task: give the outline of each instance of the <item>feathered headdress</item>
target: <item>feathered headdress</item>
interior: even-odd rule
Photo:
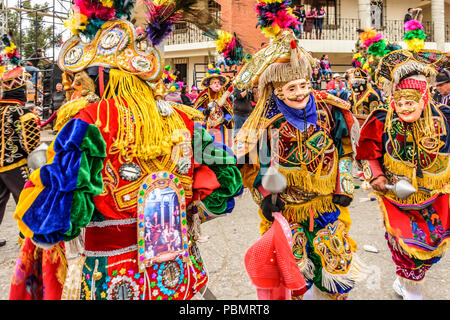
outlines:
[[[228,84],[229,80],[229,78],[222,74],[222,73],[221,69],[211,64],[209,64],[206,73],[206,75],[202,80],[200,84],[204,89],[208,88],[212,79],[219,79],[221,83],[222,87]]]
[[[174,24],[179,21],[191,22],[201,29],[205,31],[218,28],[220,23],[208,12],[208,1],[204,0],[154,0],[144,2],[148,8],[146,33],[153,46],[156,46],[163,42],[163,40],[169,36],[173,30]]]
[[[388,43],[383,37],[382,33],[378,33],[375,29],[368,29],[363,32],[360,35],[361,42],[363,47],[367,49],[367,52],[371,55],[379,57],[383,57],[386,53],[386,48]]]
[[[167,65],[163,73],[162,77],[164,84],[168,85],[177,79],[177,76],[172,73],[171,70],[171,66],[169,65]]]
[[[257,26],[259,26],[264,34],[269,37],[276,37],[282,30],[289,29],[297,29],[300,23],[297,17],[293,14],[293,10],[290,6],[292,1],[286,0],[258,0],[255,8],[258,16],[257,15],[258,21]]]
[[[11,40],[7,33],[2,36],[2,41],[5,46],[3,50],[3,54],[7,57],[9,61],[12,65],[17,66],[20,64],[20,57],[18,53],[17,49],[15,45]]]
[[[211,38],[215,41],[216,51],[223,56],[227,63],[227,65],[233,65],[238,64],[242,61],[246,60],[248,55],[246,54],[241,42],[237,37],[236,33],[232,34],[224,30],[212,30],[203,34]]]
[[[424,45],[426,37],[426,35],[423,30],[423,26],[421,22],[417,20],[408,20],[404,25],[405,33],[403,39],[407,45],[408,49],[415,52],[418,52],[424,49]]]
[[[70,30],[73,35],[83,34],[90,39],[92,39],[105,22],[121,18],[130,19],[132,10],[134,7],[136,0],[73,0],[72,11],[68,19],[64,21],[64,26]]]

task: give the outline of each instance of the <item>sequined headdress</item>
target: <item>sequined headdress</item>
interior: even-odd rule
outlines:
[[[95,27],[96,32],[94,36],[91,34],[94,27],[88,28],[95,22],[97,18],[91,18],[94,20],[86,25],[73,26],[73,22],[70,24],[75,35],[63,44],[58,59],[58,64],[62,71],[73,73],[79,72],[89,67],[97,66],[121,70],[127,73],[135,75],[144,80],[154,82],[158,80],[162,72],[163,61],[160,52],[154,47],[147,45],[141,51],[136,28],[129,21],[120,19],[116,16],[113,20],[104,21],[99,27]],[[85,16],[80,12],[81,8],[74,5],[73,9],[74,13],[71,18]],[[80,34],[84,34],[90,41],[86,43],[82,41]],[[67,21],[65,25],[70,25]]]
[[[4,48],[0,57],[0,73],[3,96],[7,96],[11,94],[20,100],[26,100],[25,87],[26,83],[30,76],[20,64],[20,57],[18,53],[17,49],[15,45],[8,34],[4,34],[2,37],[2,42],[5,47]],[[21,91],[16,94],[11,93],[12,91],[16,92],[16,90]],[[7,65],[13,66],[7,70]]]
[[[206,75],[201,81],[200,85],[205,89],[209,87],[211,82],[211,80],[215,79],[219,80],[222,86],[226,86],[229,82],[229,78],[227,76],[223,75],[220,69],[211,65],[209,65],[207,70]]]
[[[446,66],[450,57],[449,53],[432,50],[424,50],[426,36],[421,22],[417,20],[409,20],[404,25],[404,29],[405,33],[403,39],[408,49],[386,50],[385,55],[380,55],[381,59],[375,74],[375,79],[378,85],[384,90],[387,95],[392,95],[394,90],[401,81],[411,76],[421,75],[422,79],[427,82],[429,86],[433,86],[435,81],[436,76],[441,68]]]
[[[436,76],[441,68],[446,66],[450,58],[450,54],[448,53],[431,50],[426,50],[414,51],[406,49],[401,49],[392,52],[383,57],[380,61],[376,74],[376,82],[384,90],[386,94],[391,95],[400,81],[414,75],[423,75],[430,87],[434,85]]]
[[[252,88],[258,86],[261,93],[270,83],[284,83],[301,78],[306,79],[310,79],[314,60],[308,52],[299,46],[299,42],[292,30],[298,27],[299,22],[293,14],[290,6],[290,1],[257,0],[256,10],[258,15],[258,24],[264,34],[272,39],[271,43],[266,47],[262,49],[254,55],[251,60],[246,63],[235,78],[233,85],[241,89]]]
[[[257,142],[262,130],[267,122],[264,116],[273,92],[273,88],[298,79],[310,80],[312,73],[312,69],[315,63],[313,57],[299,45],[299,40],[295,37],[293,29],[297,28],[299,23],[289,6],[290,1],[274,0],[258,0],[256,7],[258,18],[258,25],[266,36],[271,38],[270,44],[258,51],[241,69],[233,81],[233,86],[241,90],[252,89],[257,86],[259,90],[259,98],[254,110],[236,137],[235,155],[240,156],[249,150],[253,149]]]

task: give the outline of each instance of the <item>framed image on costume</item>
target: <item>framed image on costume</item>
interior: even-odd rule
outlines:
[[[180,256],[186,259],[188,255],[188,235],[186,215],[185,195],[183,187],[179,179],[174,174],[164,171],[160,171],[152,174],[144,180],[139,191],[138,198],[138,215],[137,220],[138,228],[138,250],[139,268],[142,272],[145,268],[155,264],[173,260],[178,256]]]

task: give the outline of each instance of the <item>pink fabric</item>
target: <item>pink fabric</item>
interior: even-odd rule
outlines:
[[[257,294],[258,300],[291,300],[291,290],[288,289],[282,285],[280,287],[271,289],[265,289],[257,288]]]
[[[247,272],[252,283],[257,289],[258,298],[261,300],[281,300],[290,299],[291,291],[296,291],[296,295],[302,295],[306,290],[306,284],[302,274],[296,263],[295,259],[292,252],[292,237],[290,228],[286,219],[278,212],[273,214],[275,219],[270,229],[255,243],[247,250],[244,261]]]

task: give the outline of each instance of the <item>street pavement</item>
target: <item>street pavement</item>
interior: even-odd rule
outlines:
[[[207,268],[210,279],[208,288],[218,300],[257,300],[255,289],[250,283],[244,267],[244,258],[246,250],[259,238],[259,218],[256,205],[252,200],[250,193],[246,190],[236,201],[235,211],[228,215],[202,224],[202,233],[209,236],[208,242],[199,243],[199,248]],[[381,214],[377,201],[361,202],[364,198],[368,198],[369,192],[360,188],[355,190],[355,197],[349,209],[352,220],[352,225],[349,233],[358,245],[357,253],[360,259],[366,266],[366,271],[361,280],[351,292],[349,300],[401,300],[392,289],[392,284],[395,279],[395,267],[385,240]],[[0,247],[0,300],[7,300],[9,296],[9,286],[19,249],[17,242],[18,230],[16,221],[12,218],[16,203],[11,198],[7,206],[7,210],[3,222],[0,226],[0,238],[7,239],[7,243],[4,247]],[[427,272],[424,290],[424,299],[431,300],[448,300],[450,296],[450,280],[446,272],[450,267],[450,260],[445,256]],[[369,252],[364,250],[363,245],[369,245],[378,249],[377,253]],[[360,185],[361,181],[355,178],[355,184]],[[203,299],[198,294],[194,299]]]

